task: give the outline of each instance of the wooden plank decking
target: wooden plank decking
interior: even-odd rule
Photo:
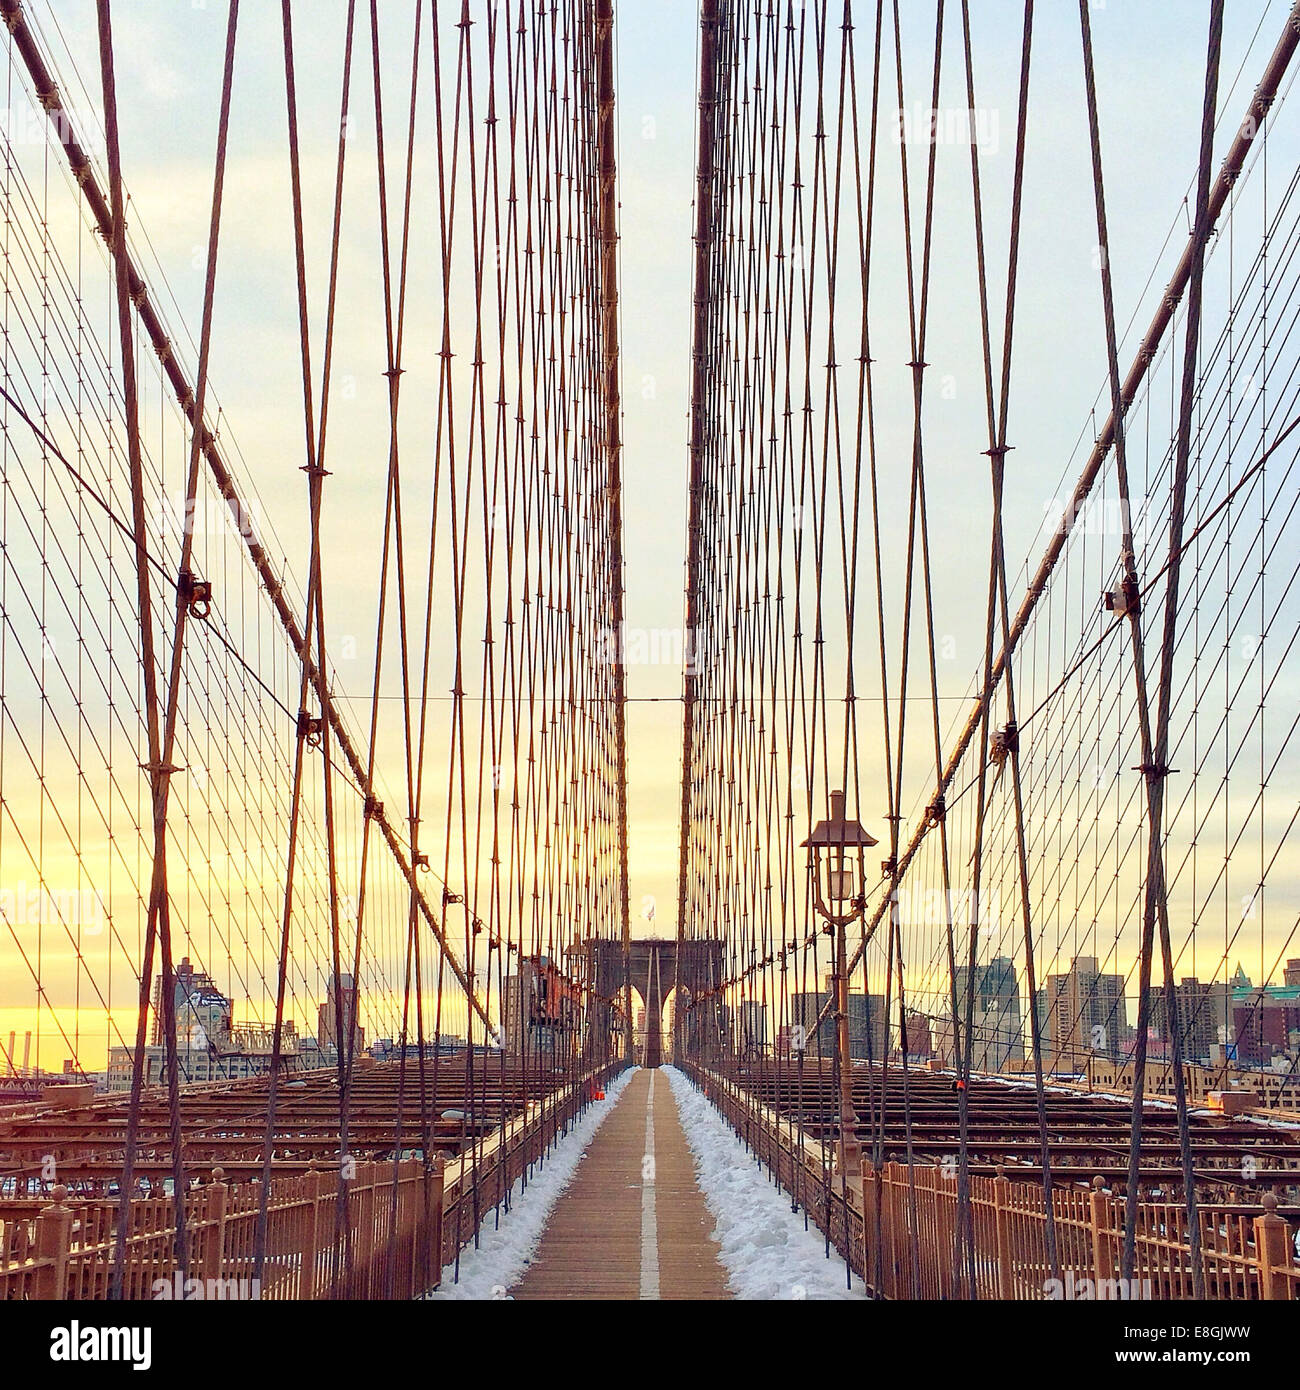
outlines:
[[[713,1224],[697,1182],[668,1079],[646,1069],[635,1074],[595,1135],[571,1185],[556,1204],[529,1272],[510,1292],[515,1299],[635,1300],[642,1299],[725,1299],[731,1296],[711,1233]]]

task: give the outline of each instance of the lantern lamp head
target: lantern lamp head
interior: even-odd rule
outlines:
[[[818,901],[841,902],[858,899],[865,893],[865,850],[877,844],[877,840],[868,833],[857,820],[844,817],[844,791],[836,790],[830,794],[830,818],[818,822],[802,845],[809,853],[809,865]]]
[[[846,849],[870,848],[879,842],[867,832],[856,819],[846,819],[844,815],[845,797],[843,791],[837,790],[830,793],[831,814],[829,819],[818,822],[802,846],[816,852],[822,849]]]

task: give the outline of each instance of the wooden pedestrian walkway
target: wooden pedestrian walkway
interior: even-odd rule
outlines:
[[[597,1131],[572,1182],[555,1206],[529,1271],[510,1292],[515,1299],[637,1300],[642,1299],[726,1299],[731,1296],[711,1233],[714,1224],[698,1185],[668,1078],[644,1068],[633,1075],[614,1108]]]

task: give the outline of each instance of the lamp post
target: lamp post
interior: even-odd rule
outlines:
[[[865,850],[878,843],[857,821],[844,816],[844,792],[837,790],[830,793],[830,819],[819,821],[801,847],[808,849],[808,866],[815,908],[835,942],[833,982],[835,986],[838,1054],[840,1061],[840,1169],[845,1177],[860,1170],[861,1150],[856,1137],[857,1115],[853,1104],[849,1018],[849,978],[847,948],[847,926],[864,916],[866,904]]]

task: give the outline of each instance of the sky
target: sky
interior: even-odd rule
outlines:
[[[631,666],[628,679],[630,870],[634,932],[647,935],[675,931],[681,726],[681,683],[698,19],[689,0],[618,0],[616,22],[627,623],[660,658]],[[1077,16],[1070,3],[1038,5],[1013,403],[1014,479],[1007,499],[1008,549],[1014,574],[1043,547],[1043,517],[1079,462],[1105,382]],[[306,573],[300,413],[284,407],[299,396],[277,4],[244,0],[210,380],[291,574]],[[1140,331],[1186,234],[1186,199],[1194,166],[1203,78],[1205,6],[1188,0],[1098,0],[1092,5],[1118,319]],[[225,6],[214,1],[126,0],[114,7],[124,166],[135,237],[147,237],[168,322],[198,328]],[[982,649],[980,557],[987,552],[987,480],[979,464],[983,382],[977,353],[964,144],[941,148],[932,373],[943,384],[930,440],[941,482],[936,591],[945,715],[963,714]],[[357,408],[340,411],[332,446],[338,464],[322,522],[329,565],[331,641],[357,637],[359,651],[335,653],[344,691],[363,693],[373,616],[375,535],[357,522],[376,515],[374,488],[346,461],[365,455],[384,397],[372,364],[378,332],[374,215],[357,211],[345,225],[341,302],[348,306],[336,370]],[[1019,55],[1020,7],[1000,0],[975,0],[971,7],[990,227],[1005,229]],[[880,377],[886,397],[881,454],[897,462],[886,498],[886,548],[898,559],[909,430],[896,185],[883,184],[895,220],[882,219]],[[306,199],[319,212],[330,196],[342,5],[299,7],[298,53]],[[33,0],[31,8],[54,55],[74,111],[98,106],[93,0]],[[1232,0],[1224,45],[1225,120],[1234,124],[1288,10],[1282,1]],[[910,104],[926,87],[934,7],[912,0],[902,6]],[[380,0],[386,40],[399,53],[411,6]],[[324,218],[309,222],[308,257],[317,287],[325,270]],[[412,300],[430,291],[433,256],[417,245]],[[433,343],[417,318],[411,336],[412,370],[432,360]],[[352,150],[373,151],[371,121],[362,113]],[[882,789],[862,816],[879,834],[885,807]],[[959,109],[955,57],[948,68],[945,110]],[[881,784],[880,757],[867,753],[867,783]],[[925,793],[920,762],[909,789]]]

